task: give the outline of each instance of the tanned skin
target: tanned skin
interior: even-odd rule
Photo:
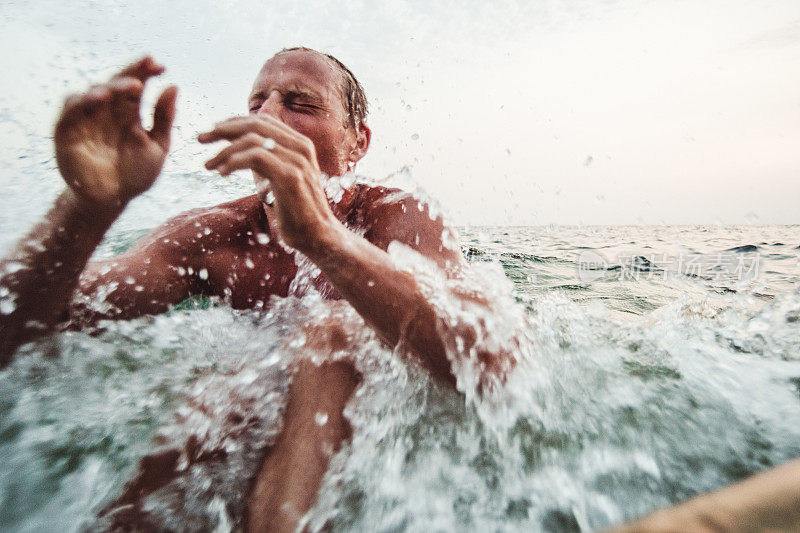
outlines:
[[[611,529],[608,533],[702,533],[725,532],[800,532],[800,460],[794,460],[714,492],[700,495],[676,506],[659,510],[639,520]]]
[[[346,299],[391,347],[406,338],[410,355],[445,383],[455,384],[432,307],[423,297],[412,275],[396,268],[385,250],[392,241],[399,241],[430,259],[449,276],[458,276],[466,266],[460,251],[441,242],[445,226],[440,217],[432,220],[413,198],[379,188],[353,187],[336,204],[329,201],[320,185],[319,174],[342,175],[367,153],[371,132],[364,123],[353,124],[345,110],[341,74],[325,56],[302,50],[281,53],[266,62],[256,80],[249,100],[250,114],[225,120],[197,138],[202,143],[226,142],[225,146],[205,167],[224,176],[243,169],[253,171],[257,194],[219,206],[187,212],[166,222],[127,252],[108,261],[87,264],[92,253],[129,201],[148,189],[159,174],[169,148],[177,88],[167,88],[156,101],[152,130],[144,130],[139,119],[140,98],[146,81],[165,70],[148,56],[125,69],[109,81],[66,100],[54,136],[59,169],[68,186],[45,217],[2,262],[2,284],[15,296],[16,310],[0,318],[0,364],[8,364],[18,346],[66,324],[80,328],[102,319],[127,319],[162,312],[191,295],[223,296],[237,310],[268,305],[270,296],[285,296],[297,269],[293,256],[278,241],[302,253],[323,271],[318,283],[333,285],[327,292]],[[290,531],[313,503],[330,457],[352,433],[342,410],[361,378],[350,361],[296,365],[283,430],[255,478],[246,524],[249,531]],[[137,501],[174,477],[169,456],[143,460],[140,473],[116,503],[129,507],[114,516],[135,526]],[[112,306],[105,311],[79,302],[93,299],[113,282],[118,286],[103,298]],[[321,428],[313,422],[318,411],[328,412],[328,422]],[[271,207],[262,201],[268,186],[276,199]],[[348,230],[344,223],[366,230],[363,238]],[[277,143],[270,151],[263,146],[268,137]]]
[[[195,210],[175,217],[136,244],[131,250],[111,260],[87,265],[90,256],[129,201],[148,189],[159,174],[169,148],[177,88],[167,88],[156,101],[152,130],[144,130],[139,119],[140,99],[145,82],[165,69],[147,57],[129,66],[112,79],[66,101],[55,130],[56,155],[60,171],[68,186],[43,219],[0,264],[0,284],[14,296],[15,311],[0,317],[0,367],[8,364],[18,346],[65,325],[86,326],[100,319],[124,319],[161,312],[193,294],[223,296],[236,309],[266,306],[271,295],[285,296],[297,269],[293,256],[276,242],[280,239],[312,260],[324,273],[317,284],[333,286],[324,292],[345,298],[390,346],[404,339],[412,356],[438,379],[453,385],[454,380],[433,309],[423,296],[411,274],[396,269],[385,250],[392,241],[400,241],[430,259],[449,276],[458,276],[466,268],[459,251],[442,243],[443,223],[417,208],[417,201],[379,188],[351,189],[335,205],[328,201],[319,184],[318,174],[341,175],[365,155],[371,135],[366,125],[349,123],[343,104],[341,74],[328,59],[316,53],[301,50],[278,54],[266,63],[256,79],[250,99],[250,116],[230,118],[199,136],[200,143],[229,142],[206,166],[224,175],[243,168],[253,171],[258,194],[208,209]],[[282,431],[254,479],[246,521],[247,531],[294,531],[301,516],[313,505],[330,457],[352,434],[342,410],[361,379],[350,361],[335,361],[317,366],[306,360],[296,366]],[[795,461],[724,489],[656,513],[617,531],[721,531],[800,530],[800,463]],[[115,528],[158,529],[138,509],[139,500],[180,474],[176,469],[178,452],[173,450],[144,458],[139,475],[107,509]],[[498,376],[514,366],[511,354],[479,353],[486,372]],[[93,298],[112,282],[119,286],[104,298],[111,310],[101,311],[72,299],[75,293]],[[261,202],[267,183],[275,194],[274,208]],[[363,238],[345,229],[344,223],[366,230]],[[329,414],[323,427],[314,421],[317,411]],[[265,138],[275,139],[277,146],[269,151],[262,146]],[[470,331],[459,331],[463,339],[470,343]]]

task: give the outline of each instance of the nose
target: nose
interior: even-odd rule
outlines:
[[[282,109],[281,95],[276,91],[272,91],[268,97],[263,102],[257,112],[260,115],[264,114],[269,115],[277,119],[282,121],[281,113]]]

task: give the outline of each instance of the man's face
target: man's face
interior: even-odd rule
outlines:
[[[358,158],[353,151],[357,144],[355,127],[348,126],[348,116],[344,109],[341,85],[341,73],[324,57],[316,53],[305,51],[292,51],[277,54],[265,64],[256,79],[248,101],[250,113],[271,115],[310,139],[315,146],[318,163],[321,171],[331,176],[340,176],[348,170],[348,162]]]

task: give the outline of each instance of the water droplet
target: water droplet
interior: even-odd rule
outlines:
[[[323,426],[327,423],[328,419],[328,413],[318,412],[315,415],[315,423],[319,426]]]
[[[757,225],[759,222],[759,217],[756,213],[752,212],[748,212],[745,217],[745,221],[747,225]]]
[[[370,288],[375,286],[375,282],[373,280],[369,280],[367,283],[367,286],[370,287]]]
[[[210,235],[212,231],[209,227],[206,227],[203,231],[204,234],[206,235]]]
[[[129,285],[132,285],[137,281],[132,277],[129,276],[124,279],[125,283]]]
[[[270,241],[269,237],[267,234],[263,233],[259,233],[256,235],[256,239],[260,245],[267,245]]]
[[[252,261],[249,257],[245,259],[245,266],[250,269],[253,269],[255,265],[253,261]]]
[[[177,267],[177,271],[180,277],[181,276],[185,276],[186,274],[186,270],[182,267]]]
[[[207,269],[203,268],[199,270],[198,273],[199,278],[203,280],[207,280],[209,276]]]
[[[279,363],[281,359],[279,355],[275,354],[273,354],[264,361],[264,366],[273,366]]]
[[[46,248],[42,243],[37,240],[28,240],[26,244],[26,245],[39,252],[43,252],[47,249]]]
[[[293,348],[297,348],[301,347],[305,345],[306,341],[305,334],[304,336],[301,332],[298,336],[289,343],[289,347]]]
[[[14,261],[7,263],[5,267],[5,272],[9,274],[12,274],[21,270],[25,268],[25,265],[19,262],[12,262]]]
[[[10,298],[4,298],[0,300],[0,314],[5,315],[11,314],[16,308],[15,302]]]
[[[334,448],[332,444],[328,441],[323,441],[320,446],[322,453],[327,456],[332,456],[334,452]]]
[[[456,348],[457,352],[462,353],[463,353],[465,348],[465,344],[463,339],[461,336],[457,335],[455,338],[456,344]]]
[[[251,384],[256,381],[258,377],[258,373],[251,369],[244,369],[239,375],[237,380],[240,384],[247,385]]]
[[[143,292],[144,288],[143,286],[139,285],[138,285],[133,289],[137,292]]]

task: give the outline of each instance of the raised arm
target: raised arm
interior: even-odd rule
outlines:
[[[108,229],[130,200],[150,187],[159,174],[169,147],[171,125],[174,117],[177,89],[171,86],[160,95],[155,107],[153,127],[148,131],[142,127],[139,115],[140,99],[146,80],[165,69],[147,57],[126,68],[105,84],[92,87],[87,93],[68,98],[56,125],[54,139],[59,169],[68,186],[42,221],[20,241],[12,252],[0,262],[0,292],[5,306],[0,316],[0,366],[6,365],[17,346],[52,329],[67,318],[69,303],[88,260]]]
[[[320,174],[313,143],[272,116],[235,118],[217,125],[215,129],[200,136],[201,143],[227,139],[233,143],[206,164],[224,175],[246,167],[255,171],[258,187],[269,182],[276,199],[274,207],[281,236],[287,244],[303,253],[319,267],[339,292],[390,345],[404,344],[435,377],[455,385],[450,354],[456,351],[474,353],[483,378],[500,378],[514,365],[514,357],[508,350],[501,353],[487,351],[476,345],[479,334],[471,325],[452,326],[438,311],[413,274],[398,267],[384,248],[394,240],[415,249],[437,265],[441,279],[458,277],[467,268],[455,238],[448,242],[447,235],[456,235],[438,218],[432,220],[425,206],[409,197],[396,201],[386,198],[367,208],[369,241],[346,229],[332,213],[320,184]],[[455,297],[463,297],[480,306],[488,303],[475,296],[451,293]],[[269,148],[264,146],[264,138],[274,139],[276,146]]]

